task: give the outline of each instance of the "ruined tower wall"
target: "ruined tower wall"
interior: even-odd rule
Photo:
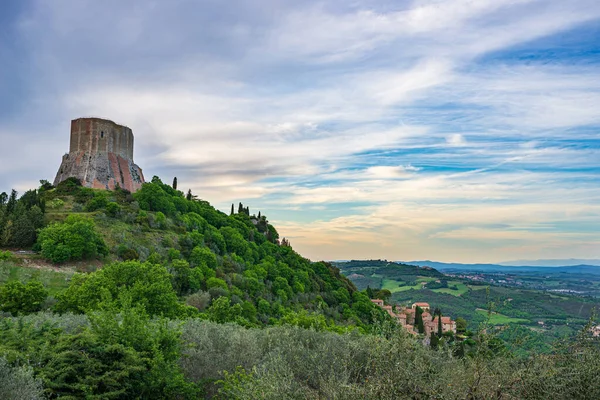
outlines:
[[[117,185],[132,192],[138,190],[144,182],[142,170],[133,161],[133,155],[134,137],[131,129],[108,120],[97,118],[80,118],[71,121],[70,151],[64,157],[54,183],[56,185],[70,177],[77,177],[84,186],[101,189],[114,189]]]
[[[99,153],[103,152],[116,154],[127,159],[133,159],[134,136],[131,129],[108,120],[96,118],[82,118],[71,121],[71,129],[70,153],[81,151],[91,153]]]

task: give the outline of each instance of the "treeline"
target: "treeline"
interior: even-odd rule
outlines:
[[[46,204],[43,195],[44,190],[49,187],[47,182],[43,180],[41,190],[29,190],[19,197],[17,190],[12,190],[10,195],[5,192],[0,193],[0,247],[19,248],[26,248],[31,246],[36,242],[37,236],[37,232],[44,224],[44,215]]]

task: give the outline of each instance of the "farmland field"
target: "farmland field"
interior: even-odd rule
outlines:
[[[511,323],[527,323],[531,321],[521,318],[514,318],[495,312],[490,314],[489,323],[493,325],[503,325]],[[487,317],[488,310],[478,309],[476,311],[481,314]]]

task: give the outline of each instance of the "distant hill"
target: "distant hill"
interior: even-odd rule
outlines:
[[[427,278],[431,281],[445,276],[434,268],[428,267],[420,267],[416,265],[412,265],[384,260],[352,260],[341,262],[331,262],[335,266],[346,276],[361,290],[368,286],[372,288],[386,288],[383,280],[409,282],[414,285],[420,278]]]
[[[584,265],[558,266],[553,267],[547,266],[530,266],[524,265],[520,266],[493,264],[474,264],[446,263],[426,260],[420,261],[407,261],[404,263],[422,266],[428,266],[436,269],[440,271],[459,271],[510,272],[544,272],[550,269],[555,273],[584,273],[600,275],[600,266],[592,265]]]
[[[528,266],[551,267],[559,267],[578,266],[582,265],[595,266],[600,266],[600,259],[540,259],[536,260],[520,260],[510,261],[498,263],[499,265],[508,266]]]

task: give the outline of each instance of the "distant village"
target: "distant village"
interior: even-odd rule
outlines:
[[[416,316],[418,308],[422,310],[421,318],[423,322],[424,333],[428,338],[433,333],[437,333],[439,325],[439,318],[441,318],[442,333],[451,332],[456,333],[456,322],[449,317],[438,315],[432,316],[429,303],[423,302],[419,302],[413,303],[411,307],[401,307],[389,305],[385,305],[383,300],[377,299],[370,300],[383,309],[397,322],[407,330],[410,334],[415,335],[419,333],[415,327],[416,323]]]

